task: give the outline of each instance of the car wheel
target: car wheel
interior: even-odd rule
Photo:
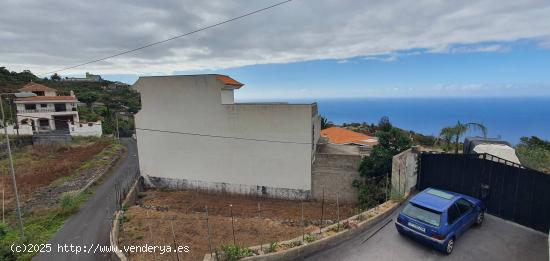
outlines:
[[[447,255],[451,254],[454,248],[454,238],[452,238],[448,240],[446,245],[445,248],[445,252]]]
[[[478,226],[482,224],[484,219],[484,211],[480,211],[477,216],[476,219],[476,225],[478,225]]]

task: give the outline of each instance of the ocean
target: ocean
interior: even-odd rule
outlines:
[[[442,127],[454,125],[458,121],[465,123],[470,121],[484,124],[488,128],[488,137],[499,137],[516,145],[522,136],[536,136],[546,139],[550,139],[550,97],[516,98],[483,98],[374,98],[352,99],[321,99],[317,100],[320,114],[337,124],[357,122],[377,123],[381,117],[388,116],[394,126],[428,135],[438,135]],[[477,131],[471,131],[466,135],[482,135]]]
[[[469,122],[483,123],[488,128],[488,137],[499,137],[516,145],[522,136],[537,136],[544,139],[550,140],[550,97],[505,97],[476,97],[474,98],[361,98],[294,100],[288,101],[292,103],[317,101],[319,113],[334,123],[338,124],[356,122],[377,123],[381,117],[388,116],[394,126],[428,135],[438,135],[442,127],[454,125],[459,121],[464,123]],[[481,135],[480,132],[470,131],[467,136]]]

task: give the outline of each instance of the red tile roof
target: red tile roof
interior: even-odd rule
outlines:
[[[237,89],[238,89],[244,85],[244,84],[241,83],[228,76],[224,75],[217,75],[216,79],[220,81],[226,85],[229,85],[234,87]]]
[[[42,91],[47,92],[54,92],[57,90],[41,84],[33,83],[35,82],[31,82],[19,89],[19,91],[24,92]]]
[[[78,100],[74,97],[72,96],[32,96],[34,97],[17,98],[16,101],[55,101],[59,100],[68,101],[74,101]]]
[[[329,139],[329,142],[335,144],[340,144],[340,145],[353,143],[367,145],[374,145],[378,143],[373,137],[346,129],[337,127],[331,127],[326,129],[321,130],[320,135]]]

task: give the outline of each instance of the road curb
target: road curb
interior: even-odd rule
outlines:
[[[114,251],[114,257],[119,260],[123,261],[127,261],[128,259],[124,253],[118,247],[118,240],[119,228],[120,226],[119,221],[125,211],[121,209],[121,210],[116,211],[114,217],[110,232],[110,243],[111,247]],[[128,193],[125,197],[125,199],[122,204],[123,206],[128,204],[131,198],[133,198],[137,191],[137,187],[139,183],[139,177],[134,183]]]

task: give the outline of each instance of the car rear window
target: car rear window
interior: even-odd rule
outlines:
[[[408,216],[421,221],[437,227],[439,227],[440,223],[440,221],[441,213],[438,212],[427,208],[410,203],[409,204],[405,206],[402,213]]]

